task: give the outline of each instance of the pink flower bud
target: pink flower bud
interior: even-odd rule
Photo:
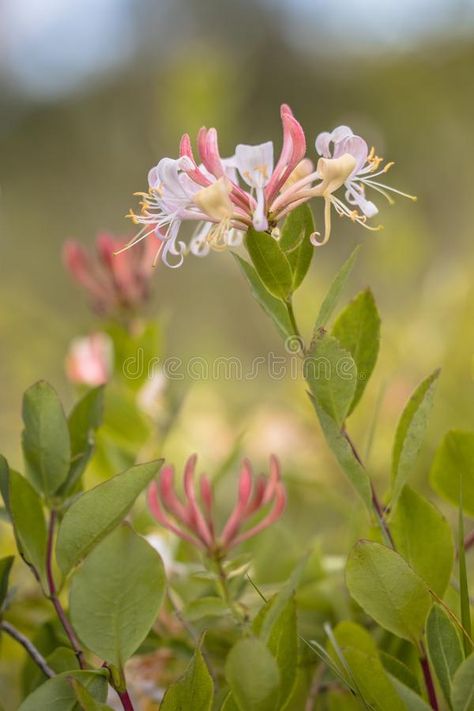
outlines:
[[[70,381],[74,383],[95,387],[106,383],[111,375],[113,363],[113,348],[111,340],[106,334],[99,332],[83,338],[77,338],[72,341],[66,358],[66,372]]]

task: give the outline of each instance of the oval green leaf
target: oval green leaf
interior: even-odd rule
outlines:
[[[289,261],[293,276],[293,291],[299,287],[307,273],[311,263],[314,252],[314,247],[309,239],[314,230],[314,222],[312,210],[307,203],[304,203],[291,211],[285,220],[281,229],[281,236],[279,242],[281,248]]]
[[[26,562],[32,566],[38,573],[44,588],[47,589],[45,566],[47,543],[47,529],[42,504],[39,496],[30,483],[22,475],[10,469],[9,478],[9,508],[18,549]]]
[[[421,639],[426,618],[431,606],[431,597],[427,587],[423,581],[402,558],[398,553],[380,544],[369,541],[359,541],[352,550],[348,559],[346,570],[346,580],[349,591],[356,602],[381,626],[396,635],[416,643]]]
[[[428,417],[431,409],[435,390],[440,371],[437,370],[419,384],[409,400],[402,414],[397,427],[392,454],[392,507],[396,506],[396,502],[414,467],[420,450],[426,429]]]
[[[293,288],[293,276],[291,266],[289,260],[276,239],[266,232],[257,232],[251,227],[246,234],[245,242],[249,255],[256,270],[263,284],[270,294],[279,299],[286,300],[291,293]]]
[[[228,655],[225,666],[225,677],[232,692],[232,698],[240,711],[275,711],[279,697],[280,675],[276,660],[262,641],[254,638],[246,638],[237,642]]]
[[[65,576],[76,565],[116,526],[120,523],[131,508],[138,496],[158,472],[163,460],[157,460],[149,463],[137,465],[82,494],[73,502],[66,512],[59,528],[56,550],[58,563]]]
[[[171,685],[166,692],[160,707],[160,711],[183,711],[194,708],[200,711],[210,711],[213,700],[213,682],[201,652],[200,649],[196,649],[192,659],[181,678]]]
[[[71,683],[71,679],[76,679],[100,702],[105,702],[107,695],[107,680],[105,671],[70,671],[53,677],[39,687],[23,701],[18,710],[19,711],[82,711]]]
[[[430,482],[436,493],[454,505],[459,506],[460,477],[462,473],[463,501],[463,511],[474,518],[474,432],[466,431],[452,430],[445,435],[436,453],[430,474]]]
[[[474,711],[474,654],[471,654],[461,665],[455,674],[453,682],[451,699],[453,711]]]
[[[22,411],[24,424],[22,443],[26,469],[26,475],[36,489],[48,498],[52,497],[68,476],[71,458],[70,439],[67,421],[62,405],[55,390],[46,381],[40,381],[28,389],[24,394]]]
[[[136,650],[143,641],[154,623],[163,599],[165,584],[164,568],[160,557],[150,545],[127,526],[123,525],[116,529],[96,547],[73,577],[70,595],[70,613],[73,626],[83,644],[95,654],[113,665],[122,668],[125,662]]]
[[[442,514],[426,499],[409,487],[405,485],[390,523],[390,529],[394,538],[397,550],[417,573],[438,596],[443,597],[449,583],[454,561],[454,545],[450,526]]]
[[[428,617],[426,629],[427,644],[430,660],[446,700],[450,706],[453,679],[456,672],[463,660],[463,654],[460,639],[456,629],[445,611],[438,605],[434,605]]]

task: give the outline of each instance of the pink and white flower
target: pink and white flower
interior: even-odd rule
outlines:
[[[306,157],[306,141],[303,129],[285,103],[281,108],[283,142],[280,156],[274,165],[274,144],[270,141],[255,145],[239,144],[230,158],[221,159],[216,129],[201,128],[197,140],[199,164],[195,159],[188,133],[182,137],[178,159],[164,158],[148,173],[148,193],[142,194],[141,213],[129,213],[135,223],[141,225],[140,231],[124,250],[152,235],[157,238],[156,259],[160,256],[167,266],[180,267],[187,252],[204,257],[211,249],[220,250],[239,245],[246,230],[268,231],[277,239],[279,221],[297,207],[311,199],[321,197],[325,203],[325,227],[323,240],[317,232],[310,237],[314,245],[324,244],[329,237],[331,226],[331,209],[371,229],[365,222],[379,212],[374,204],[364,196],[366,187],[373,188],[392,201],[386,190],[405,195],[374,181],[375,177],[387,171],[391,164],[378,171],[380,159],[375,156],[373,149],[369,152],[365,141],[344,125],[329,133],[320,134],[316,140],[316,148],[320,157],[315,171],[312,161]],[[184,222],[194,222],[196,226],[188,243],[177,237]],[[347,204],[334,194],[344,185]]]
[[[270,457],[270,472],[268,476],[254,477],[250,463],[247,459],[241,464],[237,499],[234,507],[220,533],[217,532],[213,490],[209,480],[204,474],[198,484],[195,479],[197,458],[194,454],[186,462],[184,474],[184,502],[176,495],[174,481],[174,468],[166,465],[161,471],[159,480],[152,483],[148,492],[148,501],[151,512],[158,522],[184,540],[204,550],[211,556],[220,555],[254,536],[275,522],[282,514],[286,504],[286,493],[281,478],[280,466],[275,456]],[[260,520],[255,521],[256,514],[266,512]]]

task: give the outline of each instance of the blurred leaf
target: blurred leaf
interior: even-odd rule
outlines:
[[[27,476],[36,489],[48,498],[52,497],[67,477],[70,465],[71,453],[69,432],[66,417],[60,401],[54,389],[46,381],[39,381],[25,392],[23,400],[23,419],[25,427],[23,433],[22,442]]]
[[[193,599],[186,605],[182,612],[183,617],[189,621],[193,621],[201,619],[205,617],[219,617],[229,615],[229,607],[221,598],[209,596]]]
[[[32,637],[32,642],[38,650],[47,660],[51,667],[56,671],[67,671],[63,666],[60,670],[55,669],[56,659],[56,653],[58,649],[61,656],[69,642],[61,625],[56,617],[36,627]],[[33,660],[29,656],[25,656],[21,671],[21,690],[24,698],[29,694],[47,679]],[[71,669],[78,666],[78,662],[77,658],[69,646],[67,652],[74,655],[75,665],[68,667]]]
[[[391,677],[397,679],[416,693],[420,693],[420,687],[417,678],[409,668],[401,661],[397,658],[380,650],[379,655],[384,667]]]
[[[415,464],[427,426],[427,421],[432,404],[435,388],[440,372],[436,370],[420,384],[412,395],[405,408],[399,421],[395,437],[392,455],[392,507],[395,507],[398,498]]]
[[[239,708],[236,703],[231,693],[229,693],[225,698],[223,703],[221,707],[220,706],[220,711],[239,711]]]
[[[110,706],[99,702],[95,699],[89,691],[79,680],[72,677],[70,681],[77,700],[82,711],[113,711]]]
[[[278,241],[269,234],[265,232],[258,232],[250,227],[246,234],[245,243],[252,262],[263,284],[270,294],[279,299],[286,300],[292,292],[293,284],[293,277],[290,262],[281,247]]]
[[[349,352],[341,347],[338,341],[332,336],[325,335],[317,339],[311,355],[305,358],[304,367],[304,374],[313,395],[319,405],[334,421],[340,428],[343,424],[353,400],[357,385],[357,368]]]
[[[279,706],[283,708],[291,693],[295,682],[298,657],[298,642],[296,608],[294,596],[287,597],[283,606],[279,601],[277,594],[264,605],[254,623],[253,630],[267,645],[278,664],[280,672],[280,689]]]
[[[75,405],[68,419],[71,447],[71,464],[67,478],[60,490],[60,494],[64,495],[72,490],[82,475],[93,451],[93,443],[92,434],[100,425],[102,418],[104,395],[104,388],[102,386],[88,391]]]
[[[151,462],[134,466],[109,480],[82,494],[67,509],[59,529],[56,547],[58,564],[65,575],[87,555],[90,550],[123,520],[138,496],[146,487],[157,473],[163,460],[156,460]]]
[[[280,246],[289,261],[293,276],[293,284],[292,291],[296,290],[302,282],[310,266],[314,252],[314,247],[309,239],[314,230],[314,223],[312,211],[306,202],[289,213],[283,224],[279,241]]]
[[[343,348],[351,354],[357,369],[357,376],[355,393],[347,415],[351,414],[361,397],[376,364],[379,349],[380,337],[380,317],[371,291],[367,289],[354,298],[340,315],[334,325],[332,333]]]
[[[48,654],[43,654],[50,668],[58,674],[65,672],[81,669],[76,655],[70,647],[59,646]],[[46,682],[48,678],[36,664],[31,660],[31,665],[24,665],[23,672],[24,676],[22,685],[25,693],[31,693],[42,684]]]
[[[355,686],[368,708],[378,711],[407,711],[399,698],[379,658],[377,648],[369,633],[360,626],[351,622],[342,622],[333,631],[334,638],[345,663],[340,660],[337,652],[333,651],[333,658],[339,663],[341,670],[348,678],[349,683]]]
[[[463,504],[462,477],[461,478],[459,509],[458,514],[458,552],[459,574],[459,590],[461,617],[461,621],[463,628],[463,642],[464,652],[466,657],[471,653],[472,647],[470,639],[472,631],[471,625],[470,608],[469,587],[466,566],[466,556],[464,544],[464,527]]]
[[[96,547],[73,577],[70,595],[70,613],[73,626],[84,645],[98,656],[121,669],[126,660],[135,652],[153,625],[162,602],[165,585],[164,568],[160,557],[150,545],[127,526],[123,525],[114,531]]]
[[[7,460],[0,454],[0,492],[2,496],[5,506],[7,513],[9,510],[9,466]]]
[[[454,548],[451,529],[443,515],[426,499],[406,485],[403,489],[394,513],[391,519],[390,528],[397,550],[413,569],[439,596],[443,597],[449,583],[454,561]]]
[[[394,634],[416,643],[422,636],[425,620],[431,606],[431,597],[425,584],[422,580],[396,552],[380,544],[369,541],[359,541],[352,550],[349,556],[346,569],[346,581],[351,595],[367,614],[383,627]]]
[[[235,253],[234,256],[247,279],[250,285],[253,295],[262,308],[273,321],[281,336],[285,339],[294,334],[294,330],[288,315],[287,309],[280,299],[273,296],[268,292],[253,266]]]
[[[460,639],[455,627],[446,613],[440,606],[435,604],[428,617],[426,629],[427,645],[431,663],[448,704],[451,709],[451,689],[454,676],[463,659],[463,654]]]
[[[167,690],[160,706],[160,711],[188,711],[188,709],[199,709],[199,711],[210,711],[213,702],[214,688],[213,682],[199,647],[195,651],[192,659],[186,669],[182,677],[172,684]]]
[[[389,677],[401,700],[402,700],[407,711],[431,711],[431,707],[411,688],[407,686],[397,678],[389,675]]]
[[[75,679],[79,680],[99,702],[105,702],[107,695],[107,680],[105,671],[84,671],[69,671],[53,677],[39,687],[23,701],[18,711],[81,711],[81,706],[77,701],[75,693],[70,680]]]
[[[331,285],[325,298],[322,303],[316,320],[314,329],[317,336],[318,329],[325,328],[336,306],[352,270],[359,252],[361,246],[357,246],[339,270]]]
[[[336,458],[341,468],[352,484],[364,503],[371,516],[373,512],[370,480],[366,471],[357,459],[350,445],[338,426],[334,421],[312,397],[311,398],[318,416],[324,435],[329,446]]]
[[[466,431],[452,430],[445,435],[436,453],[430,474],[430,482],[434,490],[443,498],[454,504],[459,505],[460,479],[462,474],[463,500],[464,512],[474,517],[474,432]]]
[[[10,573],[14,560],[14,556],[8,556],[0,559],[0,611],[2,610],[8,591],[9,577]]]
[[[245,638],[237,642],[228,654],[225,665],[225,677],[232,692],[233,699],[240,711],[274,711],[279,697],[280,681],[280,674],[276,660],[262,641],[255,638]]]
[[[474,654],[471,654],[460,666],[456,672],[453,681],[451,698],[453,711],[474,711]]]
[[[10,470],[9,483],[9,494],[10,510],[18,549],[25,561],[33,567],[39,573],[44,589],[47,589],[45,566],[47,543],[47,531],[43,509],[39,495],[28,481],[17,472]]]

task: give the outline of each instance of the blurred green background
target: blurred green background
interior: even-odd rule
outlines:
[[[97,326],[83,298],[61,266],[61,243],[71,236],[91,246],[99,229],[129,234],[125,213],[137,203],[132,193],[146,188],[146,173],[163,155],[176,156],[180,133],[212,125],[218,127],[223,155],[230,155],[236,143],[273,140],[278,152],[281,139],[279,104],[287,101],[307,132],[309,156],[313,156],[316,134],[345,122],[376,146],[378,154],[396,162],[387,181],[419,198],[416,204],[400,199],[393,208],[379,203],[384,230],[375,234],[337,219],[330,243],[315,254],[312,270],[295,301],[304,332],[308,334],[321,300],[337,268],[358,242],[364,244],[346,299],[368,284],[373,288],[383,319],[383,342],[377,370],[351,425],[354,440],[364,450],[376,401],[381,396],[380,419],[369,464],[382,492],[387,481],[393,431],[404,403],[418,380],[440,365],[443,371],[427,442],[420,463],[419,484],[426,488],[426,476],[437,441],[449,427],[474,428],[474,312],[472,207],[474,198],[474,3],[470,0],[337,1],[283,0],[171,0],[162,3],[149,0],[1,0],[0,5],[0,385],[0,450],[19,467],[22,391],[39,377],[50,380],[69,403],[74,395],[64,376],[64,355],[70,339]],[[219,380],[183,383],[190,389],[179,420],[163,453],[179,464],[195,449],[211,471],[225,460],[241,435],[244,452],[262,466],[270,450],[280,455],[291,488],[285,543],[296,549],[305,536],[320,536],[328,553],[344,551],[354,536],[342,516],[353,508],[354,496],[327,451],[300,381],[271,379],[264,370],[252,383]],[[248,287],[230,254],[213,254],[203,260],[189,256],[180,270],[157,267],[152,313],[164,323],[166,356],[239,357],[246,363],[269,352],[285,353],[272,325],[251,298]]]

